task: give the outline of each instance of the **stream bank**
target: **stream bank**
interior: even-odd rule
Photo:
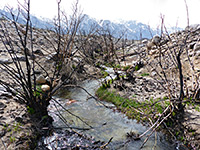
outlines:
[[[104,145],[100,141],[104,141],[104,144],[106,143],[113,137],[112,141],[108,144],[107,148],[115,150],[116,149],[138,150],[142,144],[145,138],[141,138],[141,140],[135,141],[127,138],[127,133],[131,131],[136,134],[140,134],[147,130],[147,128],[141,124],[137,123],[137,121],[128,119],[125,115],[117,111],[116,107],[112,103],[103,102],[103,105],[94,99],[89,96],[83,89],[77,88],[71,88],[69,91],[69,89],[61,91],[54,97],[57,101],[69,111],[84,120],[84,122],[78,118],[70,114],[57,105],[57,111],[55,108],[54,103],[51,103],[49,107],[49,113],[54,119],[53,126],[58,129],[64,129],[62,130],[55,130],[52,135],[43,139],[43,143],[46,143],[48,148],[52,150],[52,146],[59,148],[65,148],[61,146],[78,146],[81,150],[82,142],[80,142],[84,140],[78,140],[78,134],[73,134],[72,138],[67,138],[71,133],[66,127],[66,123],[65,125],[58,116],[60,112],[67,121],[68,126],[77,128],[73,128],[86,137],[93,140],[95,144]],[[170,143],[162,133],[156,132],[148,141],[145,145],[143,149],[146,150],[153,148],[157,150],[162,150],[175,149],[180,148],[180,143]],[[90,94],[94,95],[96,91],[100,85],[100,82],[96,80],[88,80],[80,84],[80,86],[87,90]],[[112,109],[104,107],[104,105],[112,107]],[[77,130],[82,129],[91,128],[87,130]],[[88,149],[92,149],[88,143]],[[66,138],[62,135],[69,135]],[[70,103],[73,99],[74,103]],[[92,128],[88,127],[88,123]],[[62,131],[66,131],[65,133]]]

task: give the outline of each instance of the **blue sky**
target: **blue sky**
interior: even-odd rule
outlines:
[[[92,17],[99,19],[103,19],[116,20],[120,19],[125,20],[136,20],[143,23],[148,24],[152,27],[157,27],[160,23],[160,16],[161,14],[165,16],[165,22],[166,26],[176,26],[177,23],[179,27],[185,28],[187,24],[187,20],[186,9],[185,5],[184,0],[79,0],[80,7],[83,11],[83,13],[87,14]],[[56,16],[57,12],[56,0],[31,0],[31,12],[37,16],[40,16],[48,18],[52,18]],[[195,24],[200,23],[200,16],[199,18],[200,10],[200,0],[187,0],[189,10],[190,24]],[[73,0],[62,0],[61,5],[62,3],[62,9],[69,13],[72,7]],[[1,0],[0,9],[6,4],[11,6],[16,7],[17,0]],[[25,0],[18,0],[23,3]]]

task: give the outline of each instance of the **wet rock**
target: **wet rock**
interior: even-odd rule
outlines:
[[[81,149],[88,150],[97,150],[101,148],[99,147],[106,143],[103,142],[98,140],[96,140],[92,137],[88,137],[87,135],[78,135],[74,132],[73,132],[66,130],[64,132],[60,130],[56,130],[51,136],[47,137],[44,141],[40,141],[38,147],[38,148],[43,149],[51,148],[57,146],[58,149],[72,149],[77,150]],[[48,145],[47,143],[48,140]]]

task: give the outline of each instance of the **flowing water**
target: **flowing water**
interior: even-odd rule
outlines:
[[[125,115],[120,113],[116,111],[114,106],[110,103],[102,102],[106,105],[114,108],[112,109],[107,108],[93,98],[90,97],[83,89],[79,88],[72,88],[69,90],[63,90],[58,93],[55,98],[56,99],[69,111],[77,116],[79,116],[83,121],[65,111],[57,105],[58,109],[60,109],[61,113],[68,122],[71,127],[82,128],[91,128],[87,124],[93,127],[93,128],[89,130],[79,131],[83,134],[94,137],[95,140],[98,140],[108,142],[111,137],[113,138],[110,144],[109,142],[108,148],[115,150],[119,149],[124,150],[138,150],[142,144],[145,138],[136,141],[132,140],[128,142],[127,141],[126,133],[131,131],[137,134],[141,134],[148,129],[148,128],[139,123],[135,120],[128,119]],[[143,150],[170,150],[179,149],[177,145],[178,144],[174,145],[165,140],[165,136],[161,133],[157,132],[151,136],[143,148]],[[95,92],[100,85],[99,81],[95,80],[90,80],[83,82],[80,86],[87,90],[90,94],[95,95]],[[49,108],[50,115],[51,114],[55,120],[53,125],[58,128],[67,127],[59,118],[56,114],[57,112],[54,107],[52,102]],[[48,146],[48,142],[55,145],[58,143],[52,142],[60,136],[64,136],[63,133],[55,132],[53,135],[46,138],[44,140]],[[69,140],[64,142],[66,143],[77,139],[74,137]],[[49,143],[48,149],[53,149],[51,144],[51,147]],[[57,149],[63,149],[60,147],[57,145]],[[73,101],[75,103],[69,103]]]

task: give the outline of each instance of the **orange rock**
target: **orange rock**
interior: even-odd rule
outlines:
[[[74,100],[70,100],[65,104],[69,105],[78,101]]]

